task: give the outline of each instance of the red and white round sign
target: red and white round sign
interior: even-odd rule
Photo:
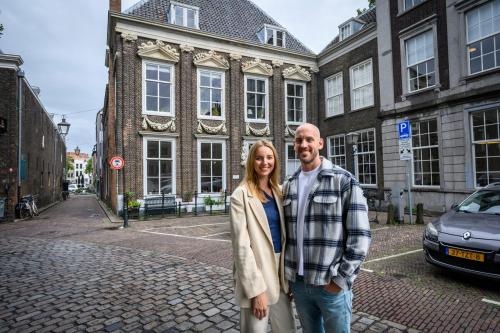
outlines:
[[[115,156],[111,158],[109,162],[111,169],[115,170],[119,170],[123,168],[125,163],[123,158],[119,156]]]

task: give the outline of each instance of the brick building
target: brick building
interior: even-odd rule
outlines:
[[[20,68],[23,63],[21,56],[0,53],[0,143],[0,184],[1,182],[0,197],[6,198],[5,213],[5,219],[13,220],[15,216],[15,205],[20,197],[31,194],[38,197],[38,206],[42,207],[59,200],[61,195],[65,163],[64,157],[66,149],[64,141],[52,119],[45,109],[38,96],[40,90],[30,85]]]
[[[74,152],[67,152],[66,156],[72,159],[73,170],[68,170],[66,177],[66,180],[69,181],[69,184],[77,184],[79,188],[88,187],[91,183],[91,177],[92,175],[85,172],[87,163],[90,157],[88,153],[84,153],[80,151],[79,147],[76,147]]]
[[[295,163],[295,159],[287,161],[285,147],[297,125],[305,121],[317,123],[317,57],[281,26],[248,0],[194,1],[177,2],[162,0],[143,1],[120,14],[120,1],[111,0],[108,28],[108,54],[109,82],[106,93],[103,117],[106,160],[115,154],[125,158],[125,168],[116,175],[105,165],[106,200],[116,209],[116,179],[118,179],[118,193],[131,190],[139,197],[159,194],[163,191],[181,196],[187,192],[209,194],[225,190],[232,191],[242,179],[244,162],[249,145],[261,138],[271,139],[281,153],[282,170],[292,170],[286,163]]]
[[[475,189],[500,180],[500,0],[377,0],[379,72],[386,74],[380,77],[381,107],[379,116],[382,120],[382,138],[385,186],[394,189],[405,187],[405,162],[399,160],[397,122],[410,119],[412,130],[413,159],[410,173],[415,202],[423,202],[426,208],[435,211],[443,211],[461,200]]]

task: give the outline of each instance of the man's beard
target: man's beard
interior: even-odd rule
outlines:
[[[311,157],[307,159],[300,158],[300,154],[299,156],[300,162],[307,165],[313,163],[317,156],[318,156],[318,152],[317,151],[313,151],[312,153],[311,151]],[[307,152],[309,152],[308,150]]]

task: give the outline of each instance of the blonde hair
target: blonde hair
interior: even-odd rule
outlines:
[[[269,185],[277,195],[281,198],[282,194],[279,184],[280,175],[279,174],[279,161],[277,152],[274,146],[271,141],[265,140],[260,140],[255,143],[251,147],[247,157],[246,166],[245,177],[243,182],[247,185],[250,193],[258,198],[262,202],[268,202],[264,194],[259,188],[258,180],[258,176],[255,171],[254,164],[255,159],[258,148],[262,147],[266,147],[272,150],[274,157],[274,167],[269,177]]]

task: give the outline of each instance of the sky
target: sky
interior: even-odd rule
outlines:
[[[105,86],[107,81],[107,69],[104,64],[105,60],[108,0],[0,0],[0,23],[5,27],[0,40],[0,48],[4,53],[20,55],[24,62],[22,68],[30,84],[41,89],[40,98],[47,112],[55,114],[54,119],[55,123],[61,122],[61,115],[66,115],[66,119],[71,125],[66,141],[67,151],[73,151],[78,145],[82,152],[90,153],[95,143],[95,120],[97,112],[103,107]],[[254,0],[252,1],[277,21],[315,53],[319,53],[338,33],[338,25],[356,15],[356,9],[368,7],[368,0]],[[137,0],[122,0],[122,10],[126,10],[137,2]]]

